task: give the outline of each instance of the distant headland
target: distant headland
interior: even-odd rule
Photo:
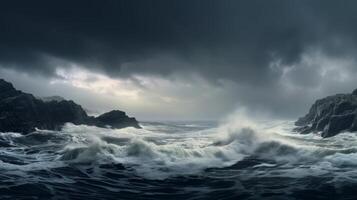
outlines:
[[[136,118],[128,117],[125,112],[118,110],[114,110],[103,114],[97,117],[89,116],[82,107],[71,100],[66,100],[60,97],[53,99],[49,98],[43,99],[37,98],[33,95],[15,89],[12,84],[0,78],[0,132],[17,132],[25,134],[35,131],[37,129],[56,130],[60,130],[65,123],[72,123],[76,125],[87,125],[110,128],[121,128],[130,127],[141,128]]]

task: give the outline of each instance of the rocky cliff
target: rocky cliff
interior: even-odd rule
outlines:
[[[37,98],[32,95],[15,89],[12,84],[0,78],[0,132],[18,132],[26,134],[33,131],[37,128],[51,130],[60,130],[64,123],[69,122],[78,125],[82,124],[98,126],[99,127],[104,127],[119,128],[130,127],[141,128],[135,118],[128,117],[124,112],[117,110],[108,112],[98,117],[87,116],[87,114],[81,106],[72,101],[62,100],[43,101]]]
[[[355,90],[350,94],[338,94],[333,96],[329,96],[325,98],[317,100],[312,106],[309,111],[305,116],[298,119],[294,125],[299,126],[293,130],[305,134],[313,132],[320,133],[322,137],[331,137],[336,135],[341,132],[346,131],[350,132],[357,131],[357,90]]]

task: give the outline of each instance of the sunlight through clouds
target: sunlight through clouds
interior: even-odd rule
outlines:
[[[104,75],[97,73],[92,72],[78,67],[73,67],[69,69],[63,68],[56,68],[56,75],[61,78],[52,80],[50,84],[55,84],[59,82],[71,84],[72,86],[83,89],[86,89],[99,94],[111,95],[119,97],[123,97],[135,100],[139,99],[139,95],[140,89],[129,79],[112,79]]]

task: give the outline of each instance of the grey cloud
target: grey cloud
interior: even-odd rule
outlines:
[[[356,53],[357,29],[354,23],[357,19],[355,12],[357,1],[331,1],[327,0],[307,1],[282,0],[264,1],[255,0],[243,1],[230,0],[216,1],[191,0],[169,1],[162,0],[128,1],[115,0],[93,1],[13,1],[0,2],[0,66],[41,76],[56,77],[56,67],[70,67],[73,63],[91,70],[106,74],[113,78],[130,78],[134,81],[133,75],[160,76],[169,79],[176,78],[195,84],[195,80],[185,80],[186,76],[196,75],[212,83],[217,83],[211,87],[222,87],[226,92],[221,93],[221,98],[211,98],[216,101],[233,103],[235,99],[245,106],[255,109],[265,109],[282,116],[290,116],[303,111],[314,98],[339,90],[346,91],[354,87],[353,79],[326,81],[334,76],[322,76],[320,72],[326,68],[325,64],[331,62],[343,66],[339,70],[351,74],[355,73],[354,67],[341,61],[336,63],[335,60],[350,60],[354,64],[353,58]],[[304,56],[311,53],[312,58],[317,50],[324,56],[324,63],[315,62],[311,64],[304,62]],[[271,64],[279,60],[279,70],[272,69]],[[284,74],[282,70],[293,66],[292,70]],[[233,82],[228,86],[221,82]],[[181,90],[182,96],[190,96]]]
[[[269,72],[266,67],[272,56],[279,56],[284,62],[295,62],[306,46],[317,39],[318,30],[310,24],[310,15],[314,12],[313,8],[305,9],[305,4],[295,1],[226,1],[105,1],[101,2],[91,1],[57,1],[53,2],[43,1],[2,3],[0,15],[1,19],[0,25],[6,29],[0,35],[0,48],[1,54],[0,61],[10,66],[21,68],[31,68],[44,72],[51,73],[54,66],[44,62],[41,55],[49,55],[57,58],[74,62],[90,67],[104,71],[113,76],[120,76],[123,63],[134,62],[144,62],[156,55],[169,54],[191,64],[189,68],[200,72],[211,79],[221,78],[240,79],[259,73],[264,77]],[[133,72],[170,73],[181,70],[175,64],[163,61],[163,65],[134,67]]]

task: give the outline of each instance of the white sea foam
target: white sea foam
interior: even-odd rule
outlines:
[[[165,123],[149,123],[143,124],[143,129],[128,128],[117,130],[94,127],[84,125],[78,126],[71,124],[66,124],[61,132],[39,130],[32,134],[25,136],[15,133],[0,133],[0,139],[13,146],[3,148],[0,152],[0,156],[15,158],[11,162],[6,160],[1,161],[0,169],[11,171],[45,170],[70,165],[84,165],[99,166],[103,164],[117,163],[133,169],[138,175],[152,179],[162,179],[172,176],[202,173],[207,168],[224,168],[243,160],[252,158],[261,160],[261,163],[253,164],[251,170],[247,176],[269,176],[274,177],[278,176],[292,177],[317,176],[330,173],[339,178],[347,178],[340,169],[345,168],[351,171],[355,171],[353,167],[357,166],[357,136],[353,133],[347,133],[338,135],[332,138],[323,139],[316,135],[300,135],[290,132],[293,127],[291,122],[259,120],[252,120],[239,112],[226,119],[219,127],[213,126],[206,128],[207,124],[203,126],[199,125],[195,126],[185,124],[181,125]]]
[[[297,162],[298,158],[299,146],[280,135],[275,133],[276,129],[275,125],[265,123],[257,124],[241,115],[236,115],[218,127],[197,131],[178,133],[167,133],[170,127],[166,126],[164,131],[155,132],[156,128],[149,125],[144,127],[144,129],[137,129],[129,128],[117,130],[112,130],[86,126],[76,126],[69,124],[63,129],[62,134],[68,134],[72,136],[72,143],[67,144],[62,152],[62,160],[69,162],[93,162],[102,163],[113,162],[120,163],[133,168],[140,175],[150,178],[165,178],[171,175],[194,174],[198,173],[208,168],[220,168],[232,165],[249,156],[256,155],[263,159],[275,159],[276,161]],[[270,130],[266,128],[267,125],[274,128]]]

